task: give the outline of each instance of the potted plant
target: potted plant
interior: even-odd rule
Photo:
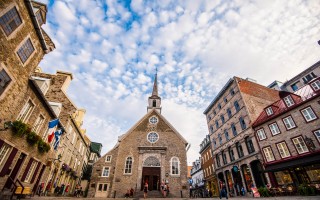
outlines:
[[[28,133],[26,138],[29,145],[34,146],[37,142],[41,140],[41,137],[36,134],[36,133],[32,131],[33,132]]]
[[[22,137],[29,132],[31,132],[31,130],[28,126],[28,125],[20,121],[14,121],[12,124],[12,128],[13,134],[17,136]]]
[[[40,153],[48,152],[50,149],[50,145],[45,142],[42,140],[41,139],[38,143],[38,149]]]

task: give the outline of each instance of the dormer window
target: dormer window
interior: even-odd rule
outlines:
[[[268,116],[272,115],[273,113],[273,111],[271,107],[267,107],[269,108],[266,108],[266,112]]]
[[[33,77],[33,78],[36,82],[43,94],[45,95],[49,88],[50,84],[50,79],[48,79],[40,77]]]
[[[49,102],[50,105],[53,110],[58,117],[60,113],[61,112],[62,104],[60,103],[53,102]]]
[[[320,80],[317,80],[312,83],[311,84],[311,85],[314,90],[314,91],[318,91],[320,88]]]
[[[43,24],[44,24],[42,16],[40,10],[38,10],[37,14],[36,12],[36,17],[38,22],[40,26]]]
[[[283,99],[287,107],[289,107],[295,104],[294,103],[294,102],[291,96],[289,95],[287,96]]]

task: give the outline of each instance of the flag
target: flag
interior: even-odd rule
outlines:
[[[54,137],[54,131],[57,126],[59,122],[59,119],[55,119],[55,120],[50,121],[48,125],[48,142],[51,143]]]
[[[54,135],[55,139],[54,145],[53,146],[54,150],[57,150],[60,140],[61,136],[64,132],[64,130],[62,129],[58,129],[60,130],[55,131]]]

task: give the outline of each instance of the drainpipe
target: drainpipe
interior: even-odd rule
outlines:
[[[37,34],[39,38],[42,48],[46,54],[47,52],[48,54],[48,49],[44,39],[44,37],[41,31],[41,29],[36,18],[36,16],[34,12],[31,0],[25,0],[30,16],[31,14],[31,19],[34,26]]]

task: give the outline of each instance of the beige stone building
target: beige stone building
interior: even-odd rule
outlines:
[[[47,90],[44,97],[47,99],[61,122],[64,126],[65,133],[62,135],[59,147],[57,150],[56,154],[61,156],[60,162],[51,165],[51,171],[47,179],[52,181],[52,185],[69,187],[68,193],[72,195],[76,184],[81,184],[81,178],[88,162],[90,141],[88,137],[86,137],[85,132],[81,127],[85,113],[85,109],[79,109],[67,95],[67,90],[73,78],[72,74],[68,72],[57,71],[57,74],[49,74],[38,72],[33,73],[32,78],[37,81],[39,87],[46,85]],[[53,186],[51,192],[53,192]]]
[[[243,79],[236,77],[230,79],[210,104],[204,112],[207,118],[207,123],[209,129],[215,167],[215,172],[217,175],[218,181],[222,181],[226,183],[227,189],[230,196],[239,196],[242,186],[246,191],[250,191],[253,185],[258,187],[267,184],[266,178],[263,172],[262,159],[256,139],[251,125],[265,107],[279,97],[276,91],[258,84],[249,79]]]
[[[169,186],[170,190],[170,196],[175,197],[180,197],[181,193],[185,198],[188,194],[187,171],[187,162],[186,151],[188,143],[178,132],[161,114],[161,99],[158,95],[157,80],[157,75],[155,78],[152,96],[149,97],[148,111],[146,115],[139,120],[127,133],[119,137],[118,141],[114,148],[100,158],[94,165],[89,190],[88,197],[123,197],[127,190],[131,188],[135,189],[135,196],[140,196],[143,194],[142,190],[145,183],[147,182],[149,186],[149,198],[153,195],[159,196],[160,185],[162,181],[166,182]]]
[[[273,187],[278,187],[281,189],[275,192],[288,192],[293,193],[298,190],[298,185],[305,184],[311,186],[319,190],[320,178],[320,122],[319,118],[320,110],[320,77],[310,80],[306,84],[294,93],[282,91],[277,92],[281,98],[266,106],[253,125],[260,148],[263,155],[265,170],[269,172],[270,181]]]
[[[48,122],[56,117],[55,113],[42,94],[41,90],[33,79],[30,79],[30,75],[34,71],[45,54],[53,50],[55,47],[51,40],[40,26],[45,23],[47,10],[46,5],[33,1],[1,0],[0,3],[0,128],[0,185],[1,191],[0,198],[4,198],[6,191],[14,186],[13,182],[20,181],[17,186],[27,187],[31,192],[35,192],[39,183],[48,175],[49,169],[46,165],[49,159],[54,159],[55,153],[45,145],[45,141],[41,140],[41,136],[46,132]]]

